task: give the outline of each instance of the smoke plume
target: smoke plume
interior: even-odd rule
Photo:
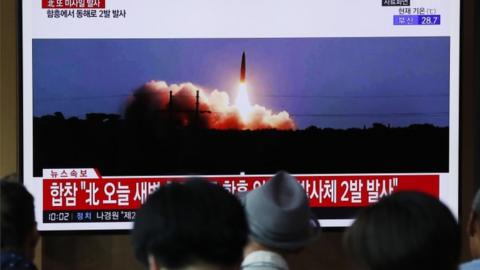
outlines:
[[[248,119],[244,120],[241,117],[238,110],[230,98],[228,93],[217,90],[209,91],[190,82],[169,85],[164,81],[150,81],[135,91],[133,95],[129,97],[127,104],[125,115],[127,119],[151,123],[166,124],[173,125],[179,127],[197,126],[203,128],[225,130],[229,129],[242,130],[276,129],[285,130],[291,130],[295,129],[295,124],[286,111],[275,113],[265,107],[258,105],[253,105]],[[172,93],[172,103],[170,103],[170,90]],[[197,89],[199,97],[197,109]]]

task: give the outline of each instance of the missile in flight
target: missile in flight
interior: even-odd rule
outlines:
[[[246,61],[245,52],[243,52],[242,57],[241,65],[240,76],[240,81],[241,83],[245,82],[246,78]]]

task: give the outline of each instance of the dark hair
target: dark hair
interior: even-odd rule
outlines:
[[[371,270],[387,270],[446,269],[456,269],[459,262],[460,250],[460,229],[454,217],[447,207],[437,199],[422,193],[414,192],[399,192],[382,199],[377,203],[361,211],[353,225],[348,230],[345,237],[346,249],[357,259],[360,264]]]
[[[132,235],[134,248],[137,259],[146,265],[148,254],[153,255],[158,263],[167,268],[179,268],[198,261],[225,266],[232,266],[241,262],[243,255],[243,249],[247,242],[248,228],[243,208],[237,198],[218,185],[199,179],[194,179],[183,184],[175,183],[167,184],[151,194],[137,214]]]
[[[0,181],[1,219],[1,235],[0,239],[2,250],[6,248],[21,249],[23,247],[26,237],[31,231],[35,225],[34,206],[34,200],[32,196],[22,184],[8,181],[5,178]],[[13,177],[8,177],[9,179]]]
[[[475,195],[474,198],[472,205],[472,210],[475,219],[480,221],[480,190],[478,190]]]

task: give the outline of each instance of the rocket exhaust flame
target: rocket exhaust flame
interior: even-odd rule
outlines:
[[[237,99],[236,100],[235,104],[238,110],[243,121],[247,121],[249,115],[252,110],[252,107],[248,96],[246,83],[245,82],[241,82],[239,86]]]

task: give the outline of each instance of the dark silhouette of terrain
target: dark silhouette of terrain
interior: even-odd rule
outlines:
[[[86,119],[72,118],[67,119],[60,113],[34,118],[34,175],[41,176],[42,168],[85,168],[90,167],[99,169],[102,175],[114,176],[127,175],[232,174],[270,174],[282,169],[294,173],[390,173],[413,172],[448,172],[448,160],[449,152],[448,127],[436,127],[429,124],[413,125],[402,128],[392,128],[378,123],[369,128],[340,130],[318,128],[313,126],[303,130],[290,131],[268,130],[245,131],[235,130],[209,130],[193,126],[189,127],[172,126],[152,120],[142,122],[122,118],[118,115],[93,113],[87,114]]]

